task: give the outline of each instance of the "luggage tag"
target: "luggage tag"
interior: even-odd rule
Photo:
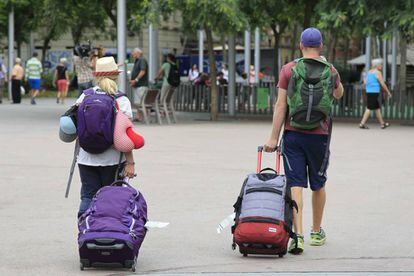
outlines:
[[[170,224],[169,222],[150,221],[147,221],[145,225],[143,225],[147,228],[148,228],[152,229],[157,228],[159,229],[164,228]]]
[[[222,231],[233,223],[235,218],[235,213],[232,213],[220,222],[216,230],[219,235]]]

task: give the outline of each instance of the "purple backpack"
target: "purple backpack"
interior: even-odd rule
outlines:
[[[127,183],[121,180],[119,180],[108,186],[101,188],[94,197],[88,210],[79,218],[78,225],[79,232],[78,237],[81,259],[89,259],[93,258],[93,251],[90,250],[90,244],[103,239],[111,239],[117,242],[126,244],[131,253],[131,259],[136,258],[147,231],[145,224],[147,221],[147,204],[142,194]],[[118,252],[124,255],[119,257],[117,252],[111,251],[114,254],[108,254],[100,256],[105,261],[110,261],[114,258],[127,258],[128,252]]]
[[[114,127],[115,123],[116,104],[115,99],[126,94],[119,93],[114,97],[99,89],[90,88],[84,91],[85,97],[78,109],[77,113],[78,121],[77,130],[80,146],[86,151],[93,154],[98,154],[103,152],[110,148],[113,144]]]

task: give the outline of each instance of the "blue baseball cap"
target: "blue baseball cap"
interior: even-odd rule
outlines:
[[[322,41],[322,36],[321,32],[318,29],[311,27],[304,30],[301,35],[301,43],[306,47],[317,47],[321,45],[323,40]]]

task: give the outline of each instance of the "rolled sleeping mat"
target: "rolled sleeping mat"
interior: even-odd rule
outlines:
[[[141,136],[133,130],[133,124],[125,114],[119,111],[116,115],[114,131],[114,146],[118,151],[123,152],[129,152],[135,149],[141,148],[144,144],[144,140],[142,136]]]
[[[131,140],[134,144],[134,149],[139,149],[144,146],[145,142],[143,137],[140,135],[131,127],[126,130],[127,135]]]
[[[73,142],[77,137],[76,127],[71,117],[67,116],[62,116],[60,119],[59,136],[62,141],[68,143]]]

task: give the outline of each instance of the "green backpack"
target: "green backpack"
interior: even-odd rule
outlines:
[[[308,130],[316,128],[329,118],[333,102],[333,88],[338,74],[331,74],[331,64],[325,61],[319,59],[305,58],[296,59],[296,64],[292,69],[292,76],[289,82],[287,103],[289,108],[288,117],[291,126],[295,128]]]

